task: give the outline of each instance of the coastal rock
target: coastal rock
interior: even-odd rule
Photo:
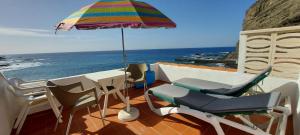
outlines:
[[[232,60],[232,61],[236,60],[236,59],[238,55],[237,51],[233,51],[235,52],[228,53],[225,57],[224,59],[225,61],[228,60]]]
[[[6,60],[6,58],[2,56],[0,56],[0,61],[2,61]]]
[[[6,67],[11,65],[7,63],[0,63],[0,67]]]
[[[243,30],[249,30],[260,29],[271,28],[282,27],[300,25],[300,0],[258,0],[247,10],[243,25]]]
[[[10,64],[5,61],[7,59],[3,56],[0,56],[0,69],[4,67],[10,66]]]

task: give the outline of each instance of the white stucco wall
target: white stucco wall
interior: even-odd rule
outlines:
[[[220,71],[209,69],[205,69],[195,68],[180,66],[169,65],[159,64],[155,64],[156,78],[156,79],[165,81],[170,82],[186,77],[202,79],[212,81],[224,83],[233,85],[242,83],[246,81],[252,77],[254,75],[241,74],[237,72],[232,72]]]

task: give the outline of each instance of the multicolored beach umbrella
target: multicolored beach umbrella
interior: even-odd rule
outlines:
[[[58,24],[57,30],[58,29],[71,30],[74,26],[78,29],[94,29],[101,28],[99,29],[114,28],[128,28],[126,27],[135,28],[158,28],[162,27],[167,28],[175,28],[176,24],[158,10],[146,3],[133,0],[103,0],[84,7],[78,11],[73,13],[67,18]]]
[[[158,10],[146,3],[133,0],[103,0],[84,7],[78,11],[73,13],[67,18],[61,22],[57,25],[56,30],[69,30],[74,27],[79,30],[100,29],[117,28],[121,28],[122,37],[123,59],[124,65],[124,69],[127,67],[127,62],[125,50],[124,39],[124,33],[123,28],[175,28],[176,24]],[[128,93],[128,89],[126,89],[127,109],[121,110],[118,115],[119,119],[123,121],[128,121],[136,119],[139,115],[139,110],[133,107],[130,107]],[[126,70],[125,72],[125,78],[126,80]]]

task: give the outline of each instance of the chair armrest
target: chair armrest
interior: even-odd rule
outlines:
[[[76,94],[81,94],[85,95],[92,92],[95,92],[93,91],[97,89],[94,87],[92,88],[78,92],[71,92],[69,93]]]
[[[27,81],[25,82],[47,82],[49,80],[42,79],[41,80],[37,80]]]
[[[38,82],[33,82],[31,83],[23,83],[18,85],[17,87],[24,89],[29,88],[45,87],[46,87],[46,83],[42,82],[44,83]]]
[[[33,96],[37,95],[44,94],[48,91],[43,90],[43,91],[30,92],[24,93],[23,91],[19,91],[15,92],[15,95],[19,97],[26,97]]]
[[[33,101],[43,100],[41,99],[47,99],[47,96],[44,94],[35,94],[37,95],[30,96],[26,99],[28,100]]]
[[[24,95],[28,93],[34,93],[43,91],[47,91],[45,89],[47,88],[43,86],[44,87],[37,87],[27,88],[17,87],[19,88],[15,90],[22,93],[24,94]]]
[[[12,81],[17,81],[17,83],[25,83],[27,82],[23,80],[15,77],[13,78],[9,78],[8,81],[14,80]]]
[[[27,85],[38,83],[42,83],[46,84],[47,80],[39,80],[25,81],[21,79],[17,78],[11,78],[8,80],[14,80],[12,81],[17,82],[18,85],[20,85],[29,84]]]
[[[30,83],[43,82],[47,82],[49,80],[42,79],[41,80],[37,80],[25,81],[23,82]]]
[[[39,91],[41,92],[36,92],[32,93],[24,94],[24,96],[33,96],[42,95],[46,94],[47,91]]]
[[[60,87],[64,87],[65,89],[69,89],[69,90],[74,88],[79,87],[83,90],[83,86],[81,82],[80,81],[75,83],[64,85],[57,85]],[[72,93],[77,93],[75,92],[69,92]]]
[[[94,95],[97,101],[98,101],[96,88],[95,87],[93,88],[79,92],[70,92],[74,97],[74,98],[78,99],[90,93],[94,93],[96,95]]]

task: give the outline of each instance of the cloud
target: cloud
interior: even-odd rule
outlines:
[[[18,28],[4,27],[0,27],[0,35],[9,36],[15,36],[32,37],[65,37],[62,35],[55,35],[54,33],[54,29],[53,31],[44,29],[27,28]]]

